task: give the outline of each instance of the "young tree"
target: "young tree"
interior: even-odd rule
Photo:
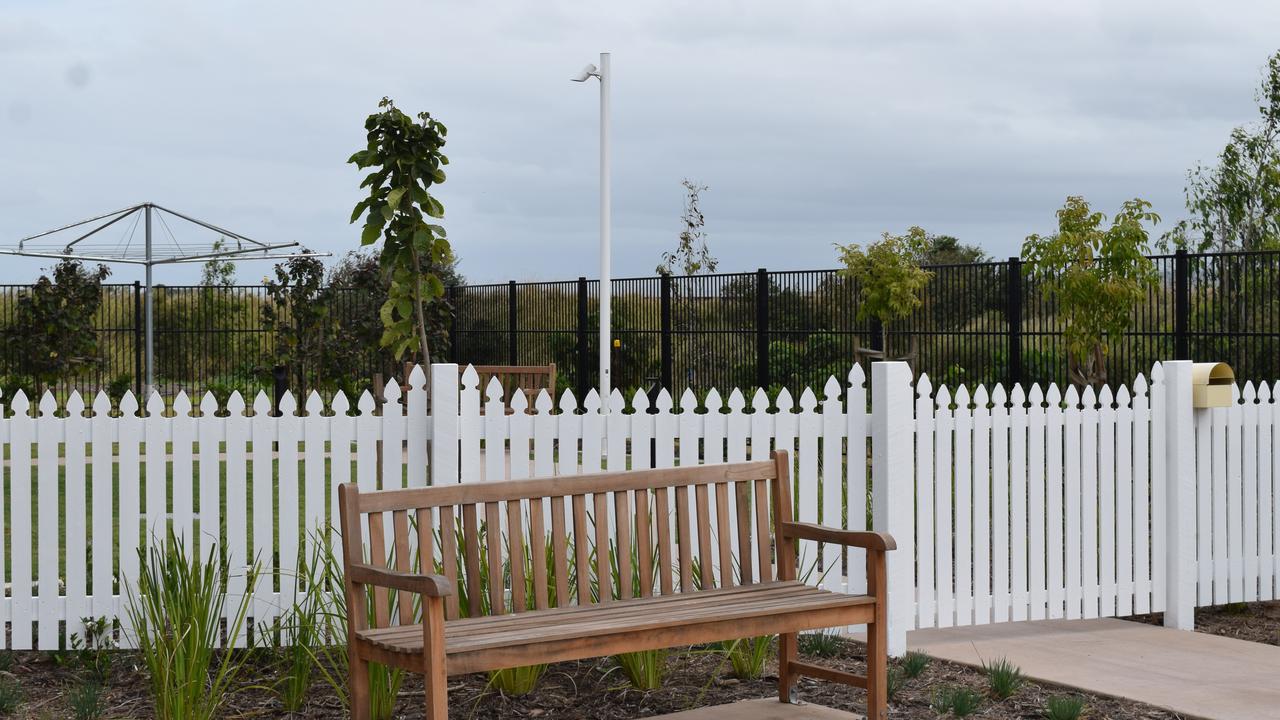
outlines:
[[[1215,167],[1198,166],[1188,173],[1185,201],[1191,217],[1179,222],[1161,241],[1162,247],[1174,246],[1196,251],[1269,250],[1280,249],[1280,51],[1269,59],[1261,86],[1256,96],[1260,118],[1254,124],[1235,128]]]
[[[1068,353],[1068,373],[1070,381],[1077,386],[1098,386],[1106,382],[1107,341],[1114,341],[1129,327],[1134,307],[1158,280],[1158,271],[1153,261],[1146,257],[1149,239],[1147,226],[1159,223],[1160,217],[1150,210],[1151,204],[1140,199],[1126,201],[1108,228],[1103,229],[1105,214],[1093,211],[1083,197],[1071,196],[1057,213],[1058,232],[1045,236],[1033,234],[1024,241],[1022,252],[1027,275],[1041,282],[1056,300]]]
[[[274,266],[274,278],[264,281],[269,302],[263,303],[260,311],[264,329],[271,333],[274,341],[272,351],[267,358],[269,362],[286,367],[294,376],[291,385],[301,398],[306,390],[322,383],[322,368],[328,356],[332,342],[328,304],[323,299],[324,267],[322,261],[313,256],[298,256]]]
[[[234,262],[225,258],[215,257],[202,264],[200,286],[208,288],[227,288],[235,285],[236,275]],[[211,246],[214,253],[226,250],[226,239],[221,237]]]
[[[700,196],[708,187],[684,178],[681,185],[687,190],[681,221],[683,228],[678,237],[677,247],[674,251],[662,253],[662,262],[656,267],[656,272],[661,275],[672,275],[678,269],[685,275],[693,275],[701,271],[714,272],[719,261],[711,254],[707,242],[707,234],[704,229],[706,219],[700,209]]]
[[[104,265],[88,270],[79,261],[67,259],[60,262],[53,268],[52,278],[43,274],[31,288],[20,292],[13,321],[1,333],[9,351],[18,359],[17,368],[20,373],[41,387],[72,377],[81,370],[98,362],[98,339],[92,319],[102,303],[101,283],[111,273]]]
[[[857,316],[861,321],[874,318],[880,321],[882,347],[888,350],[888,334],[890,322],[906,317],[923,304],[922,293],[933,274],[920,267],[919,256],[928,247],[929,235],[921,228],[913,225],[905,235],[895,236],[885,231],[881,240],[870,244],[864,248],[856,244],[836,245],[840,261],[844,266],[839,273],[858,282],[859,300]]]
[[[379,263],[389,276],[388,296],[379,313],[384,327],[381,342],[397,359],[417,353],[424,365],[431,362],[427,306],[440,300],[446,290],[439,269],[452,263],[453,254],[443,227],[426,220],[443,218],[443,206],[430,192],[431,186],[445,182],[443,167],[449,161],[441,151],[448,130],[426,112],[418,113],[416,121],[398,109],[388,97],[381,100],[378,111],[366,118],[367,148],[353,154],[348,161],[361,169],[374,168],[360,186],[368,189],[369,196],[355,205],[350,222],[366,216],[362,234],[362,245],[369,246],[383,240]]]

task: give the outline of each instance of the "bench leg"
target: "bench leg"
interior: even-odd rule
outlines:
[[[425,720],[448,720],[447,678],[443,599],[438,597],[424,597],[423,629],[424,639]]]
[[[370,720],[370,712],[369,661],[359,657],[353,652],[349,652],[349,700],[352,720]]]
[[[793,702],[792,692],[794,687],[795,678],[789,665],[797,659],[797,653],[798,637],[797,633],[779,634],[778,651],[778,682],[779,700],[783,703],[789,703]]]
[[[867,552],[868,590],[875,598],[874,621],[867,624],[867,670],[866,674],[867,688],[867,720],[886,720],[888,697],[887,656],[886,567],[884,552]]]

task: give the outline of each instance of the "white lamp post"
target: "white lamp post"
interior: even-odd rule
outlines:
[[[601,53],[599,67],[589,64],[572,81],[585,83],[591,76],[600,80],[600,277],[599,300],[599,345],[600,391],[602,411],[608,408],[611,383],[611,246],[610,229],[611,221],[610,156],[610,53]]]

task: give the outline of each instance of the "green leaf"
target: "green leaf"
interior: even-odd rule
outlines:
[[[402,187],[400,188],[396,188],[390,191],[387,197],[387,203],[389,207],[393,209],[398,208],[401,199],[405,193],[406,189]]]
[[[362,247],[376,243],[380,237],[382,228],[378,225],[371,223],[367,223],[364,227],[361,238]]]

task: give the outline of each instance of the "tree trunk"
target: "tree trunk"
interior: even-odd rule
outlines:
[[[414,277],[414,304],[416,320],[416,329],[419,335],[420,353],[424,369],[429,370],[431,363],[426,326],[421,286],[421,277],[422,273],[420,259],[417,249],[411,248],[413,263]]]

